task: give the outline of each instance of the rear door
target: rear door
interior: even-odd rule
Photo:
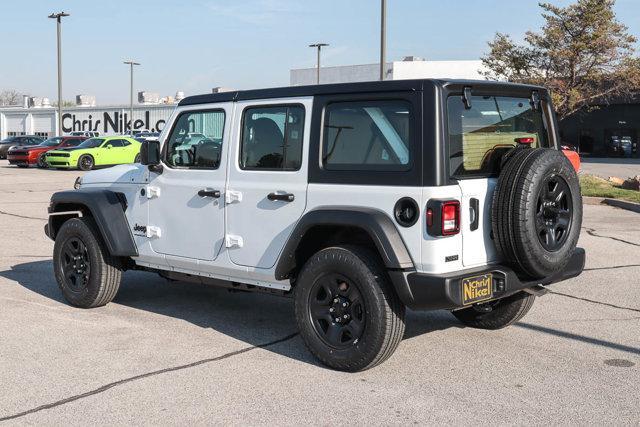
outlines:
[[[461,228],[463,243],[463,265],[468,268],[497,261],[498,256],[492,236],[491,217],[491,205],[502,156],[508,151],[519,145],[526,143],[534,147],[549,147],[549,141],[546,122],[541,107],[533,108],[530,98],[492,95],[472,95],[469,109],[463,101],[462,96],[451,95],[447,100],[447,125],[449,137],[449,167],[452,177],[456,179],[462,194],[461,207],[462,219]]]
[[[307,157],[312,98],[238,102],[235,107],[234,150],[229,163],[228,184],[226,192],[226,210],[227,226],[226,243],[231,261],[236,265],[265,269],[273,267],[294,226],[305,210],[307,193]]]

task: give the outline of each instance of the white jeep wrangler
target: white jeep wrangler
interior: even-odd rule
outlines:
[[[544,88],[482,81],[416,80],[309,86],[221,93],[188,97],[180,102],[160,140],[142,143],[142,164],[118,166],[85,174],[73,190],[53,194],[46,234],[55,241],[53,258],[56,279],[66,299],[77,307],[103,306],[115,297],[124,269],[154,271],[167,278],[248,290],[265,290],[293,296],[298,327],[309,350],[324,364],[340,370],[355,371],[370,368],[388,359],[403,338],[405,309],[447,309],[468,326],[489,329],[503,328],[523,317],[545,285],[581,274],[586,253],[576,246],[582,221],[582,204],[576,172],[558,148],[557,126],[549,95]]]

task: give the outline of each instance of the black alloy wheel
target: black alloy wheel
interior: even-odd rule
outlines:
[[[39,155],[37,161],[37,167],[40,168],[47,168],[46,157],[46,153],[43,153]]]
[[[360,292],[355,284],[343,275],[334,273],[329,273],[319,277],[313,285],[309,297],[309,315],[312,320],[313,328],[323,342],[334,349],[343,349],[348,348],[358,342],[362,335],[366,326],[364,301]]]
[[[62,257],[60,265],[62,276],[68,289],[73,292],[79,294],[83,293],[87,286],[91,275],[91,266],[90,259],[86,245],[81,240],[76,237],[70,237],[64,244],[62,250]]]
[[[539,241],[544,248],[550,252],[556,252],[563,246],[567,239],[572,223],[572,204],[571,191],[566,181],[558,175],[552,174],[545,179],[541,187],[537,200],[537,207],[535,215],[535,223]]]
[[[78,163],[79,169],[84,171],[88,171],[92,169],[94,165],[94,161],[92,157],[88,155],[84,155],[79,159]]]

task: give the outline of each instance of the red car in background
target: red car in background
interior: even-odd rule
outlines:
[[[80,136],[64,136],[62,137],[52,137],[35,146],[21,146],[13,147],[8,153],[7,157],[10,164],[22,167],[27,167],[34,164],[41,168],[46,168],[47,164],[45,160],[44,155],[47,151],[64,148],[74,147],[78,145],[88,137]]]

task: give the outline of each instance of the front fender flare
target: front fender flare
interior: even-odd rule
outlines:
[[[414,265],[402,237],[389,216],[382,211],[370,208],[354,207],[323,207],[308,212],[300,219],[288,240],[278,261],[275,271],[275,279],[282,280],[288,278],[296,263],[295,254],[299,244],[308,230],[315,226],[324,226],[328,225],[354,227],[362,229],[368,234],[374,243],[387,269],[413,269]]]
[[[121,193],[103,189],[81,189],[75,190],[56,192],[52,196],[49,208],[50,213],[69,210],[68,206],[83,206],[90,212],[98,227],[100,233],[103,238],[109,252],[113,256],[138,256],[138,251],[125,214],[126,200]],[[49,216],[48,228],[49,237],[54,240],[58,231],[53,220],[53,216]]]

